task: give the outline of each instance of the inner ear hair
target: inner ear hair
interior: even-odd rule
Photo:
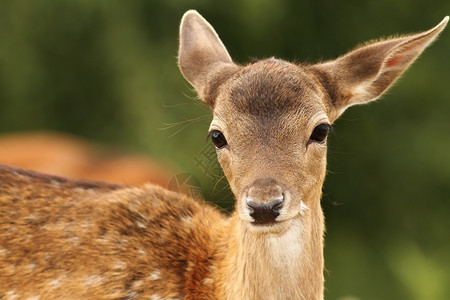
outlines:
[[[331,105],[335,110],[338,116],[347,108],[353,105],[367,103],[380,97],[409,67],[426,48],[436,39],[439,34],[445,27],[449,18],[445,17],[436,27],[422,33],[387,39],[366,44],[333,61],[316,65],[312,68],[324,87],[329,91]]]

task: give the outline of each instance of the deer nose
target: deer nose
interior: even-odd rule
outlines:
[[[276,199],[268,203],[261,203],[255,202],[251,200],[247,200],[247,206],[250,212],[250,216],[254,219],[254,223],[260,225],[274,223],[276,218],[280,215],[280,211],[282,207],[284,202],[284,198]]]

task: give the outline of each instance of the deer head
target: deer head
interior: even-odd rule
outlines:
[[[320,195],[326,171],[327,135],[333,122],[350,106],[370,102],[380,97],[399,77],[444,28],[448,21],[448,16],[433,29],[419,34],[394,38],[367,44],[333,61],[310,65],[300,65],[273,58],[265,59],[246,65],[236,65],[211,25],[195,11],[188,11],[181,22],[180,34],[179,65],[184,76],[194,87],[203,101],[211,108],[213,115],[209,133],[217,151],[217,155],[237,202],[236,206],[238,215],[243,224],[251,230],[276,231],[288,227],[293,220],[298,220],[308,210],[320,211]]]

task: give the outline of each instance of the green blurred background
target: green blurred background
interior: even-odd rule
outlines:
[[[196,160],[204,147],[211,113],[195,99],[195,93],[179,73],[176,64],[179,19],[187,9],[195,8],[213,24],[235,61],[244,63],[250,59],[274,56],[292,60],[312,62],[334,58],[362,42],[383,36],[425,30],[437,24],[450,10],[449,0],[351,0],[347,1],[243,0],[214,1],[200,0],[139,0],[117,1],[77,0],[68,1],[56,0],[12,1],[0,0],[0,133],[42,130],[61,131],[88,138],[104,144],[147,154],[181,171],[193,173],[200,180],[206,199],[229,209],[234,202],[223,180],[216,186],[217,178],[208,176]],[[327,221],[326,248],[326,299],[450,299],[450,61],[450,28],[412,67],[395,87],[377,103],[350,109],[335,125],[335,131],[329,141],[329,172],[324,189],[323,205]]]

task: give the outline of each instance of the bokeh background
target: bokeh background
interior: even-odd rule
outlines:
[[[12,1],[0,0],[0,134],[49,130],[89,139],[101,145],[147,155],[172,172],[193,174],[206,199],[230,211],[234,201],[209,152],[208,143],[204,142],[211,114],[196,98],[194,91],[181,76],[176,65],[179,20],[185,11],[194,7],[213,24],[235,61],[244,63],[251,59],[275,56],[291,60],[312,62],[331,59],[368,40],[399,33],[418,32],[432,27],[450,12],[450,2],[446,0],[350,0],[346,1],[304,0],[238,0],[218,1],[196,0],[135,0],[121,1],[79,0],[63,1],[57,0]],[[351,109],[336,123],[329,141],[329,173],[325,183],[323,203],[327,221],[326,246],[326,299],[450,299],[450,28],[412,67],[394,88],[377,103]]]

